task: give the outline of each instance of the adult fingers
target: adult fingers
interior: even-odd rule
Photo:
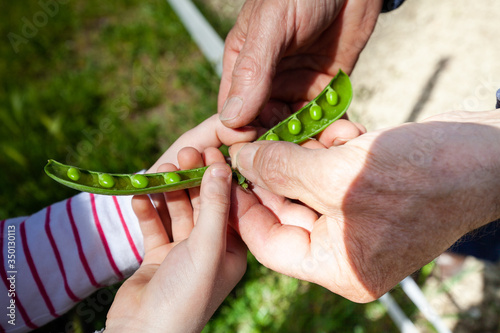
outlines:
[[[253,198],[248,198],[249,194],[244,191],[235,191],[233,200],[239,203],[235,206],[234,217],[238,231],[251,253],[265,266],[278,272],[299,278],[303,277],[295,270],[308,255],[310,247],[310,232],[304,228],[291,225],[285,225],[277,218],[276,214],[263,205],[255,202]]]
[[[318,141],[323,144],[326,148],[333,146],[340,146],[362,134],[366,133],[366,129],[361,125],[350,121],[345,119],[339,119],[329,126],[322,132],[317,136]]]
[[[239,170],[244,176],[254,184],[264,188],[274,193],[293,199],[297,199],[317,209],[318,200],[321,196],[321,190],[327,181],[326,175],[331,169],[329,162],[325,159],[325,155],[329,151],[324,149],[309,149],[286,142],[255,142],[257,143],[237,144],[232,146],[230,150],[233,166]]]
[[[276,65],[281,58],[287,42],[287,25],[283,23],[287,16],[287,7],[282,5],[281,2],[254,1],[252,8],[252,18],[246,25],[238,25],[236,30],[232,31],[226,40],[225,61],[237,54],[229,80],[227,70],[223,75],[223,82],[230,80],[230,87],[220,114],[220,119],[226,127],[236,128],[246,125],[256,118],[260,110],[270,97],[272,79],[275,73]],[[243,32],[239,29],[248,29]]]

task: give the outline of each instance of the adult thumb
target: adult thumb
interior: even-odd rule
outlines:
[[[268,190],[276,194],[284,196],[291,199],[297,199],[307,204],[314,205],[318,198],[318,192],[324,184],[325,180],[323,176],[323,171],[325,155],[320,152],[323,150],[316,150],[308,149],[292,143],[286,142],[278,142],[262,141],[260,142],[231,145],[230,152],[233,168],[237,168],[236,169],[253,184]]]
[[[264,8],[276,6],[266,1],[262,1],[255,5],[251,14],[252,18],[247,25],[236,25],[226,39],[226,44],[224,54],[224,65],[221,84],[221,93],[226,95],[222,97],[224,102],[220,115],[220,120],[226,127],[237,128],[247,125],[258,116],[258,114],[270,97],[272,81],[275,74],[277,64],[281,58],[283,51],[286,46],[286,38],[287,34],[282,23],[283,15],[277,8]]]

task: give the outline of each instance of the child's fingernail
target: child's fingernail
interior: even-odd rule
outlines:
[[[211,175],[216,178],[227,178],[231,175],[231,171],[229,167],[225,165],[221,164],[219,165],[213,165],[211,169]]]
[[[222,121],[232,120],[238,117],[241,111],[243,103],[243,100],[239,97],[232,97],[226,101],[223,108],[219,118]]]

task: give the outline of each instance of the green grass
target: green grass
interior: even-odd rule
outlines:
[[[58,11],[25,42],[13,46],[6,37],[0,45],[0,167],[4,176],[0,178],[0,219],[30,214],[50,204],[76,194],[71,190],[60,186],[44,175],[43,167],[49,158],[91,169],[113,172],[132,172],[149,167],[178,136],[216,111],[218,78],[200,53],[175,15],[164,0],[84,1],[74,0],[58,6]],[[274,273],[263,267],[250,255],[248,273],[206,327],[205,332],[333,332],[386,332],[397,331],[380,304],[357,305],[316,286]],[[110,300],[91,319],[84,310],[92,302],[85,300],[71,311],[37,332],[87,332],[103,327]],[[24,17],[30,22],[42,10],[37,0],[5,2],[2,6],[4,14],[0,23],[0,35],[7,36],[11,33],[23,36]],[[208,18],[224,37],[233,23],[221,19],[207,6],[202,6]],[[115,287],[99,292],[113,294]],[[98,301],[102,295],[98,292],[92,296]]]

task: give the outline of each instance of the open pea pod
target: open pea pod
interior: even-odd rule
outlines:
[[[318,96],[302,108],[269,130],[256,141],[263,140],[287,141],[299,144],[315,136],[344,115],[350,105],[352,98],[352,87],[348,75],[339,70],[338,74],[331,81]]]
[[[110,195],[128,195],[158,193],[173,191],[195,187],[200,185],[204,173],[208,167],[171,172],[144,174],[116,174],[99,172],[81,169],[76,167],[63,164],[50,159],[45,167],[45,173],[58,182],[71,188],[85,192]]]
[[[180,190],[199,186],[204,173],[208,167],[164,173],[142,174],[116,174],[85,170],[80,168],[63,164],[50,159],[45,168],[47,175],[64,185],[77,190],[98,194],[109,195],[129,195],[159,193]],[[348,76],[340,70],[337,74],[319,95],[305,106],[272,128],[257,140],[277,140],[293,142],[298,144],[318,134],[343,115],[347,111],[352,99],[352,87]],[[245,187],[246,183],[243,176],[236,169],[234,173],[238,180],[239,184]],[[228,149],[221,149],[226,154]]]

